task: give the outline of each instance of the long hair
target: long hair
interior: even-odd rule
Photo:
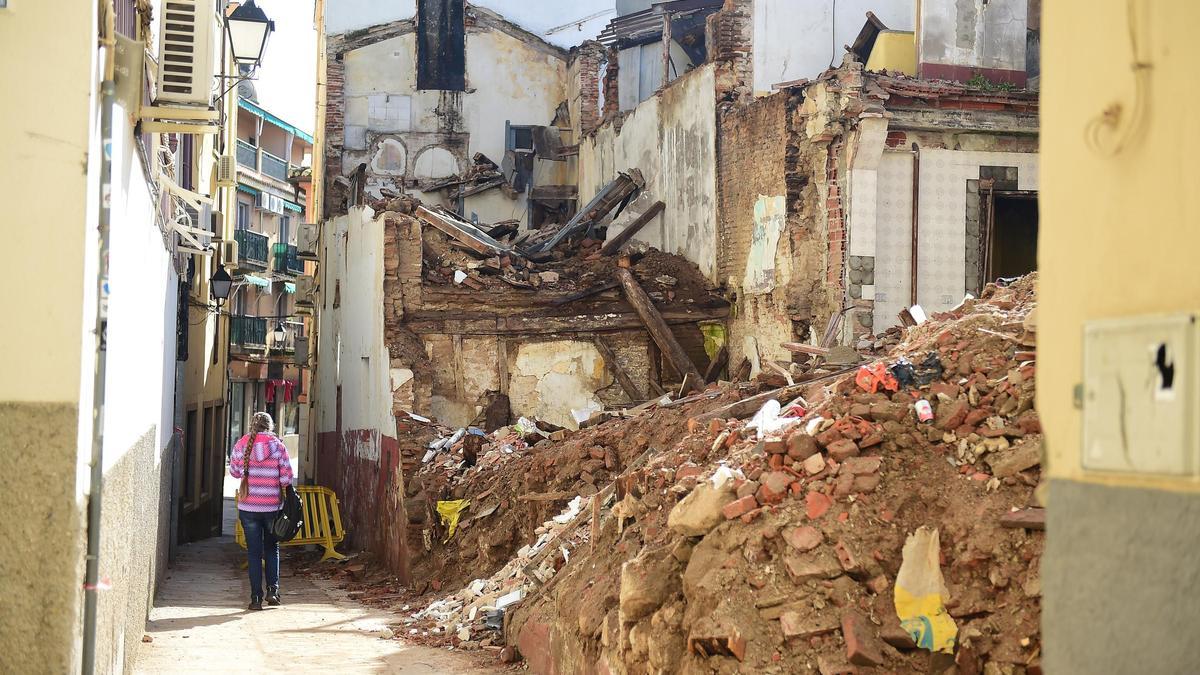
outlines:
[[[270,415],[265,412],[257,412],[253,415],[243,451],[243,462],[244,472],[242,480],[239,486],[239,497],[245,499],[249,493],[248,481],[251,453],[259,433],[273,433],[274,424]]]

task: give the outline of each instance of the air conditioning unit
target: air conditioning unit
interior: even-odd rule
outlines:
[[[226,266],[231,266],[238,262],[238,258],[239,250],[237,240],[224,240],[219,242],[220,246],[221,263]]]
[[[216,23],[215,0],[170,0],[162,4],[160,30],[158,102],[208,107],[212,103],[214,50],[214,27]]]
[[[314,223],[304,223],[300,225],[298,233],[298,256],[306,258],[316,258],[318,255],[319,243],[319,226]]]
[[[216,183],[218,187],[235,188],[237,183],[236,168],[236,161],[234,155],[225,155],[219,157],[217,161],[217,176]]]
[[[295,283],[296,287],[295,302],[297,306],[312,306],[316,304],[317,283],[315,277],[306,276],[302,276],[297,278]]]

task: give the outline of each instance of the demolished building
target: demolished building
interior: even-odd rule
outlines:
[[[1018,277],[1036,268],[1037,92],[1025,90],[1026,1],[996,0],[972,12],[945,0],[922,0],[898,17],[860,13],[836,68],[769,69],[796,41],[772,23],[795,10],[779,2],[677,0],[663,3],[623,3],[598,40],[563,51],[487,8],[452,2],[418,3],[418,15],[327,36],[321,281],[314,414],[319,442],[317,476],[341,495],[351,537],[407,582],[442,550],[430,537],[438,518],[430,503],[460,497],[415,480],[427,452],[429,418],[451,427],[504,428],[524,417],[554,429],[599,423],[598,410],[644,410],[717,379],[758,382],[718,392],[746,397],[764,383],[801,382],[835,345],[866,352],[893,345],[901,313],[950,311],[998,277]],[[593,482],[530,485],[540,515],[629,468],[629,452],[612,461],[602,448],[586,472]],[[823,40],[846,33],[840,10],[811,23]],[[505,89],[518,75],[505,53],[545,64],[522,76],[519,94]],[[519,544],[506,539],[480,553],[495,570]],[[670,338],[646,319],[626,278],[643,291]],[[427,49],[464,56],[414,66]],[[451,77],[448,89],[424,89],[421,77]],[[444,18],[463,23],[434,34],[427,29]],[[496,400],[504,401],[496,425],[485,420]],[[556,661],[545,672],[574,669]],[[957,27],[947,47],[946,21]]]

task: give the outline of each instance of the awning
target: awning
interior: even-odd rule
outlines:
[[[285,292],[289,294],[294,294],[296,291],[296,285],[292,282],[284,282],[284,288]]]
[[[248,274],[243,276],[243,280],[248,283],[264,289],[269,289],[271,284],[270,280],[268,279]]]

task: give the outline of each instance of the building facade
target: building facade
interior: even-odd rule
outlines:
[[[310,387],[308,362],[311,315],[297,299],[298,287],[312,261],[301,257],[300,240],[308,220],[308,195],[300,185],[311,181],[303,175],[311,164],[313,136],[264,109],[253,97],[252,91],[238,98],[236,155],[237,185],[232,214],[238,254],[230,303],[229,408],[228,442],[230,446],[246,433],[250,416],[256,411],[267,411],[276,422],[277,431],[297,461],[297,470],[303,465],[306,448],[300,436],[308,437],[301,420],[301,408],[306,407]]]
[[[171,26],[162,25],[164,3],[123,0],[96,2],[78,0],[64,3],[0,3],[0,38],[14,63],[1,74],[4,162],[0,169],[0,194],[7,205],[2,227],[15,248],[0,276],[12,292],[4,300],[9,329],[1,335],[0,418],[6,467],[0,480],[0,506],[5,512],[0,570],[8,597],[0,622],[0,672],[123,672],[143,632],[148,609],[173,543],[219,523],[221,456],[201,449],[219,434],[185,440],[186,410],[195,410],[195,427],[218,428],[223,391],[223,332],[206,287],[226,224],[220,215],[233,189],[220,187],[216,159],[227,146],[228,99],[214,98],[219,76],[232,74],[222,35],[223,2],[200,1],[173,8]],[[85,577],[89,549],[95,553],[95,578]],[[40,252],[53,252],[57,270],[49,273]],[[54,105],[29,104],[53,91]]]

